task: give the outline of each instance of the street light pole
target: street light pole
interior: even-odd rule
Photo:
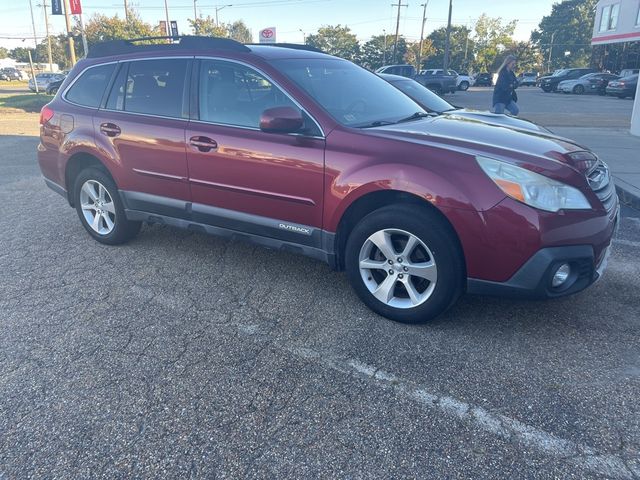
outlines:
[[[383,29],[384,40],[383,55],[383,66],[386,65],[386,60],[387,42],[387,38],[386,31],[387,30]]]
[[[555,34],[557,32],[554,31],[551,36],[551,40],[549,48],[548,65],[548,70],[550,74],[551,72],[551,62],[553,45]]]
[[[34,54],[37,49],[37,37],[34,18],[32,5],[32,1],[29,0],[29,4],[30,8],[32,24],[34,37]],[[35,92],[39,93],[38,85],[33,66],[33,62],[30,51],[29,49],[29,59],[31,68],[32,76],[34,82]]]
[[[228,5],[218,6],[215,7],[215,11],[216,25],[217,27],[219,25],[218,14],[219,11],[227,7],[230,7],[234,5],[229,4]]]
[[[443,64],[443,70],[448,70],[449,63],[450,49],[451,22],[452,20],[452,0],[449,0],[449,5],[448,20],[446,34],[445,48]]]
[[[168,3],[167,0],[164,0],[165,11],[166,19],[167,36],[171,36],[171,27],[169,17]],[[171,42],[171,40],[168,41]]]
[[[426,3],[420,5],[423,6],[423,11],[422,22],[420,40],[419,45],[419,49],[417,61],[417,65],[416,67],[419,73],[421,66],[422,54],[424,34],[424,30],[426,21],[426,11],[429,1],[427,0]]]

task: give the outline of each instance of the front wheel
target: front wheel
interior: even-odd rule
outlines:
[[[584,86],[580,85],[574,86],[573,93],[576,94],[580,95],[584,93]]]
[[[436,213],[413,206],[390,206],[379,209],[368,215],[358,223],[348,238],[345,253],[346,270],[352,287],[365,304],[378,314],[402,323],[425,323],[442,313],[456,301],[464,289],[464,270],[462,254],[459,250],[456,235],[448,224]]]
[[[110,245],[122,244],[136,236],[141,227],[141,222],[127,220],[122,202],[119,196],[117,186],[107,173],[100,168],[90,167],[80,172],[74,184],[74,202],[78,215],[83,226],[92,237],[99,242]]]
[[[468,90],[469,86],[469,82],[465,81],[462,81],[459,86],[459,88],[461,91],[465,91]]]

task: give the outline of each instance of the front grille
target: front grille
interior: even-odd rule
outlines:
[[[616,202],[616,194],[615,187],[612,181],[607,165],[603,162],[600,161],[587,175],[587,179],[590,186],[605,208],[609,213],[615,206]]]

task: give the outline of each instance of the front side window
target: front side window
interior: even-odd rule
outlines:
[[[261,114],[264,110],[275,107],[286,106],[299,109],[292,100],[277,87],[262,75],[249,67],[231,62],[216,60],[202,60],[200,67],[199,82],[199,119],[210,122],[244,127],[259,128]]]
[[[115,68],[116,64],[109,64],[89,68],[83,72],[77,80],[73,84],[64,97],[69,101],[84,106],[95,108],[99,107],[101,101],[105,90]]]
[[[345,126],[358,127],[374,126],[383,123],[395,122],[419,112],[426,113],[410,98],[382,78],[348,61],[331,58],[307,58],[299,59],[274,60],[272,64],[281,72],[298,85],[320,106],[338,122]]]
[[[107,102],[107,108],[129,112],[179,118],[188,118],[188,113],[186,108],[185,93],[185,88],[189,59],[158,59],[133,61],[123,65],[117,77]]]

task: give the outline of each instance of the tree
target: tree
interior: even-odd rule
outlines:
[[[252,43],[253,39],[252,33],[251,31],[242,20],[239,20],[227,25],[228,35],[231,38],[239,42],[244,43]]]
[[[51,42],[52,59],[53,63],[58,65],[61,68],[70,68],[70,63],[68,54],[67,39],[66,34],[61,34],[57,36],[50,36]],[[45,37],[38,45],[36,49],[36,56],[41,64],[48,62],[48,49],[47,40]],[[78,52],[80,58],[82,52]]]
[[[325,26],[320,28],[317,33],[307,36],[306,40],[306,44],[316,47],[329,54],[333,55],[353,61],[357,60],[359,55],[359,44],[356,37],[347,26],[335,25],[337,26]]]
[[[506,55],[511,54],[517,58],[517,70],[523,72],[541,72],[543,65],[543,59],[539,49],[534,45],[529,42],[519,41],[513,41],[506,49],[503,53],[503,55],[496,57],[490,71],[497,71]]]
[[[200,17],[194,20],[189,19],[188,21],[195,34],[204,36],[223,37],[228,37],[228,28],[223,24],[218,25],[215,20],[215,19],[208,15],[207,17]]]
[[[30,49],[23,47],[17,47],[13,49],[10,52],[9,56],[18,62],[23,63],[29,62],[29,57],[28,53]]]
[[[423,63],[423,60],[429,57],[435,53],[435,49],[430,39],[424,39],[422,46],[422,54],[420,55],[420,41],[411,42],[407,44],[406,52],[404,55],[404,61],[407,63],[415,66],[417,70],[421,70],[422,68],[418,63],[418,57],[422,58],[421,59],[420,63]]]
[[[501,17],[494,18],[490,17],[483,13],[478,19],[475,26],[475,65],[482,71],[493,71],[494,64],[499,61],[498,57],[503,56],[507,47],[513,43],[512,37],[517,23],[516,19],[503,25]]]
[[[385,64],[390,64],[392,61],[394,35],[386,35],[386,42],[385,35],[379,35],[373,37],[362,46],[360,54],[359,63],[366,68],[371,70],[375,70]],[[407,50],[407,43],[401,35],[398,40],[397,51],[398,58],[403,58]]]
[[[470,36],[471,30],[465,26],[456,25],[452,25],[451,29],[450,44],[450,56],[449,67],[459,72],[465,72],[470,70],[474,60],[474,40]],[[442,68],[443,66],[445,45],[446,41],[446,27],[442,27],[428,34],[427,40],[431,43],[433,53],[429,56],[424,55],[424,59],[422,62],[422,68]]]
[[[0,58],[5,58],[9,57],[9,50],[3,47],[0,47]]]
[[[133,10],[129,8],[128,15],[128,19],[122,19],[116,15],[111,17],[101,14],[93,14],[85,24],[85,31],[89,46],[96,43],[109,40],[137,38],[151,36],[160,36],[166,33],[161,31],[159,26],[154,26],[141,20],[138,14]],[[80,29],[78,23],[74,28],[74,36],[79,39],[80,37]],[[76,44],[81,43],[76,40]]]
[[[531,33],[531,40],[540,50],[545,60],[547,70],[552,71],[559,68],[585,66],[589,64],[592,50],[590,45],[593,29],[594,13],[597,0],[567,0],[554,4],[550,15],[543,17],[536,30]],[[550,50],[551,52],[551,63],[548,62]],[[564,52],[570,52],[567,56]]]

